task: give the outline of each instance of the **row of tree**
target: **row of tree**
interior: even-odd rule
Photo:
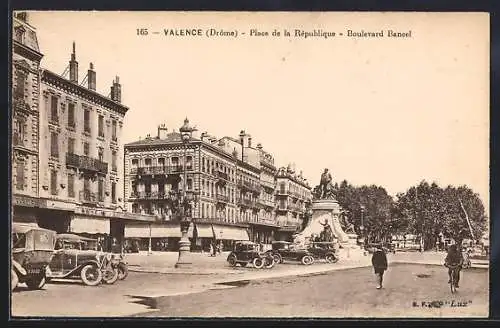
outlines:
[[[369,242],[375,240],[384,240],[394,235],[416,234],[423,237],[423,243],[424,249],[431,249],[435,244],[440,233],[447,237],[452,238],[459,244],[464,238],[480,239],[487,228],[488,223],[484,206],[479,196],[466,186],[442,188],[435,183],[423,181],[419,184],[410,188],[406,192],[397,194],[394,200],[383,187],[373,185],[369,186],[353,186],[345,180],[338,184],[334,184],[334,194],[342,209],[342,215],[354,225],[357,234],[365,236]],[[362,234],[361,227],[365,228]]]

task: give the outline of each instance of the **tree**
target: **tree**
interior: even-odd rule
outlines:
[[[404,193],[398,194],[397,197],[395,213],[402,222],[401,226],[406,226],[406,232],[421,235],[424,249],[429,249],[433,247],[439,233],[442,232],[445,236],[449,236],[459,243],[465,238],[472,238],[465,215],[460,204],[461,200],[467,212],[470,220],[474,236],[478,238],[482,233],[486,227],[487,220],[484,211],[484,207],[478,195],[466,186],[462,186],[458,188],[449,185],[445,190],[441,188],[435,183],[430,184],[423,180],[419,185],[410,188]]]

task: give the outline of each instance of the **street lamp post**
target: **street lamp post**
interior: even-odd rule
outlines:
[[[361,223],[360,227],[361,239],[361,246],[363,250],[364,248],[365,237],[364,234],[364,209],[365,209],[363,205],[360,206],[361,212]]]
[[[197,130],[189,125],[189,120],[186,118],[182,127],[179,129],[184,147],[183,170],[183,182],[182,191],[180,199],[180,208],[179,206],[181,238],[179,242],[179,254],[177,263],[175,265],[176,268],[183,268],[191,266],[191,263],[188,258],[187,254],[190,253],[190,242],[188,236],[188,231],[191,223],[192,213],[189,202],[192,200],[188,195],[187,190],[187,169],[186,165],[188,144],[192,136],[192,133]],[[190,192],[189,196],[191,196]]]

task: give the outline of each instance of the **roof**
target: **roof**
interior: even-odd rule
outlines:
[[[96,240],[91,238],[83,237],[74,234],[62,233],[64,234],[59,234],[55,237],[58,239],[61,239],[71,241],[96,241]]]
[[[171,132],[166,135],[166,138],[162,138],[162,139],[155,137],[148,138],[129,143],[125,144],[125,147],[132,146],[138,146],[159,145],[169,144],[172,143],[177,142],[181,143],[182,141],[181,134],[178,132]],[[201,141],[201,140],[193,137],[192,136],[191,141]]]
[[[34,230],[38,230],[45,231],[54,232],[54,231],[42,228],[41,228],[35,223],[13,223],[12,228],[12,232],[15,233],[26,233],[29,231]]]

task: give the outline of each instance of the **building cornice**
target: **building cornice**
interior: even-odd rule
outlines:
[[[44,82],[71,94],[84,99],[88,101],[102,106],[112,110],[118,113],[118,114],[125,115],[129,108],[92,90],[86,88],[68,80],[57,74],[43,68],[42,73],[42,83]]]
[[[43,54],[31,48],[16,40],[13,40],[13,47],[14,53],[18,53],[18,54],[31,60],[38,61],[39,63],[42,58],[43,58]]]

